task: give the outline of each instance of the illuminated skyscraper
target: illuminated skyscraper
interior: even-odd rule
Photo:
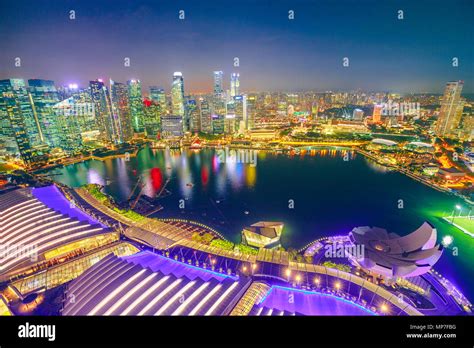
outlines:
[[[128,95],[128,88],[125,84],[116,82],[110,80],[111,97],[111,101],[114,124],[114,127],[117,129],[115,142],[118,143],[129,142],[133,137],[133,131],[129,100]]]
[[[34,159],[34,151],[33,146],[42,144],[41,136],[38,121],[35,119],[30,99],[24,81],[20,79],[9,79],[5,80],[0,80],[0,108],[1,124],[0,135],[2,142],[11,156],[20,155],[25,164],[30,164]]]
[[[142,97],[141,82],[138,80],[127,80],[130,111],[132,122],[132,126],[135,133],[142,133],[145,131],[144,124],[144,109]]]
[[[52,80],[31,79],[28,82],[29,88],[33,102],[32,101],[33,110],[35,117],[39,122],[40,130],[43,136],[45,143],[51,148],[57,147],[62,148],[66,137],[61,126],[57,121],[56,115],[53,109],[54,106],[61,100]]]
[[[353,120],[362,120],[364,116],[364,111],[360,109],[357,109],[357,108],[353,110],[353,117],[352,115]]]
[[[189,131],[194,132],[199,132],[201,126],[200,125],[200,118],[199,109],[198,111],[196,100],[192,98],[186,98],[186,105],[185,109],[186,115],[185,119],[190,123],[186,126]]]
[[[223,96],[222,95],[224,91],[223,86],[223,72],[221,71],[215,71],[213,72],[214,82],[214,95],[217,97]]]
[[[144,107],[144,124],[146,132],[148,138],[156,139],[161,130],[161,108],[159,104],[154,101],[149,99],[145,99],[143,103]]]
[[[257,98],[255,95],[248,95],[247,98],[246,103],[247,123],[246,125],[248,130],[251,130],[255,128],[256,112],[257,112],[256,108]]]
[[[464,81],[453,81],[447,83],[445,88],[440,111],[435,130],[435,134],[442,136],[455,136],[458,132],[458,128],[460,123],[464,105],[464,102],[460,99]]]
[[[158,104],[161,110],[161,114],[166,112],[166,96],[163,88],[158,87],[154,86],[150,86],[150,99],[156,104]]]
[[[201,129],[200,130],[205,133],[212,133],[212,127],[211,110],[208,101],[202,98],[200,100],[200,125]]]
[[[232,73],[231,76],[231,84],[230,82],[231,90],[230,88],[231,98],[240,94],[240,88],[239,73]]]
[[[94,107],[96,122],[98,126],[101,140],[106,143],[115,143],[116,136],[115,132],[113,119],[111,107],[110,97],[106,87],[101,79],[97,79],[89,82],[91,97]]]
[[[184,82],[183,77],[181,72],[175,72],[173,75],[173,79],[171,91],[172,114],[182,116],[185,114],[184,109]]]
[[[375,123],[381,123],[382,117],[382,115],[383,105],[375,104],[374,106],[372,118],[372,122]]]
[[[67,152],[72,152],[78,150],[82,147],[82,143],[81,128],[78,120],[84,116],[79,114],[85,111],[88,112],[94,111],[91,102],[85,109],[77,106],[73,96],[68,98],[59,102],[53,106],[57,125],[60,129],[61,144],[60,148]]]

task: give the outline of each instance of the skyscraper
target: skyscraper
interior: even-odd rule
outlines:
[[[60,130],[59,134],[61,143],[60,148],[67,152],[73,152],[80,149],[83,145],[82,141],[81,130],[79,123],[79,119],[83,117],[83,115],[79,116],[79,113],[94,111],[91,102],[85,109],[77,107],[73,96],[68,98],[59,102],[53,106],[56,120],[55,121]]]
[[[6,80],[0,80],[0,109],[1,123],[0,136],[3,144],[8,145],[9,155],[20,155],[25,164],[30,164],[34,159],[34,153],[33,146],[42,144],[42,142],[38,123],[34,116],[32,107],[24,81],[20,79],[8,79]]]
[[[232,73],[231,76],[231,83],[230,81],[231,90],[230,88],[231,97],[233,97],[240,94],[240,88],[239,73]]]
[[[161,109],[158,103],[149,99],[145,99],[143,105],[144,103],[144,124],[146,132],[148,138],[156,139],[161,131]]]
[[[168,138],[179,137],[183,136],[183,124],[182,126],[183,121],[182,116],[178,115],[164,115],[161,119],[162,134],[163,138]]]
[[[150,86],[149,88],[150,92],[150,97],[151,101],[159,105],[161,113],[165,113],[166,111],[166,97],[164,89],[159,87],[154,86]]]
[[[172,114],[177,115],[184,117],[185,112],[184,107],[184,82],[183,77],[181,72],[175,72],[173,75],[173,79],[171,91]]]
[[[127,80],[130,111],[132,122],[132,126],[135,133],[142,133],[145,131],[144,124],[144,109],[142,97],[141,82],[138,80]]]
[[[57,118],[53,107],[61,100],[52,80],[32,79],[28,80],[29,89],[31,94],[33,110],[35,117],[38,121],[43,138],[45,143],[51,148],[57,147],[62,148],[63,142],[65,140],[65,136],[62,131],[63,130],[57,121]]]
[[[197,104],[195,99],[187,97],[186,100],[186,104],[185,109],[186,115],[185,119],[190,123],[186,125],[187,129],[188,130],[192,132],[199,132],[201,126],[200,125],[200,115],[197,108]]]
[[[125,84],[117,82],[110,80],[111,97],[111,101],[114,124],[117,130],[116,134],[117,134],[116,142],[118,143],[129,142],[133,137],[132,119],[131,116],[129,100],[128,95],[128,88]]]
[[[381,123],[382,119],[382,115],[383,105],[375,104],[373,109],[372,122],[375,123]]]
[[[255,128],[255,124],[257,109],[256,110],[257,104],[257,99],[255,95],[250,95],[248,96],[247,97],[246,105],[247,121],[247,129],[251,130]]]
[[[211,110],[208,101],[202,98],[198,101],[200,101],[200,125],[201,129],[200,130],[205,133],[212,133],[212,125]]]
[[[440,111],[435,130],[435,133],[440,136],[454,136],[458,133],[457,127],[458,129],[460,123],[464,105],[464,103],[461,98],[461,94],[464,82],[462,81],[453,81],[447,83],[445,88]]]
[[[99,129],[100,135],[101,140],[106,143],[115,143],[116,136],[114,127],[114,123],[112,119],[112,114],[110,98],[109,94],[106,87],[101,79],[97,79],[89,83],[92,102],[93,101],[96,120]]]
[[[214,82],[214,95],[217,97],[223,96],[222,95],[224,91],[223,86],[223,72],[221,71],[215,71],[213,72]]]

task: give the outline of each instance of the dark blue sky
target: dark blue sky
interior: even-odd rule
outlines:
[[[155,0],[151,1],[93,0],[62,1],[50,0],[0,0],[0,78],[16,77],[53,79],[60,85],[78,81],[81,85],[96,77],[109,78],[123,82],[131,78],[140,78],[144,85],[160,85],[169,90],[173,71],[183,71],[186,92],[210,91],[212,87],[212,70],[224,70],[226,86],[231,72],[240,72],[242,90],[346,90],[355,89],[403,92],[441,92],[448,80],[465,80],[465,92],[474,92],[474,0],[403,1],[399,0],[371,1],[356,0],[294,1],[249,1]],[[22,57],[22,68],[14,67],[14,57]],[[123,57],[131,57],[131,68],[123,67]],[[459,57],[459,68],[451,67],[451,57]],[[350,58],[350,67],[342,68],[342,57]],[[233,68],[233,57],[240,57],[240,68]],[[76,20],[69,20],[69,10],[76,10]],[[289,9],[295,10],[295,20],[288,20]],[[404,20],[397,20],[398,9],[404,10]],[[178,12],[185,10],[186,20],[178,20]]]

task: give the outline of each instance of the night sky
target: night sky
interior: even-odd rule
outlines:
[[[230,72],[237,71],[241,76],[241,87],[244,91],[269,90],[354,90],[408,92],[442,92],[447,80],[465,80],[464,92],[474,92],[474,0],[405,1],[397,0],[373,1],[328,0],[324,1],[256,1],[219,1],[175,0],[160,1],[84,0],[71,1],[41,0],[0,0],[0,78],[41,78],[54,80],[58,84],[78,83],[85,86],[88,81],[99,77],[123,82],[132,78],[140,78],[145,86],[158,85],[169,91],[173,71],[183,71],[186,92],[209,92],[212,88],[212,70],[224,70],[225,88],[229,85]],[[459,57],[459,68],[452,68],[451,57]],[[15,56],[23,59],[21,68],[14,67]],[[343,56],[351,59],[349,68],[342,67]],[[233,57],[240,57],[240,68],[233,68]],[[295,20],[288,20],[288,10],[295,10]],[[131,68],[123,65],[125,56],[131,58]],[[398,9],[404,10],[404,20],[397,20]],[[69,20],[69,10],[76,11],[76,20]],[[185,11],[185,21],[177,18],[180,9]]]

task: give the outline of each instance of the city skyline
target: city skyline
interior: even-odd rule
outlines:
[[[144,1],[137,5],[115,2],[113,9],[105,3],[75,2],[54,6],[44,3],[41,7],[33,6],[27,1],[1,4],[3,12],[9,14],[0,25],[0,31],[5,49],[0,52],[0,78],[51,79],[59,85],[74,83],[85,86],[89,80],[98,78],[122,81],[140,79],[145,89],[154,85],[162,86],[168,92],[171,86],[170,77],[174,71],[181,71],[186,78],[186,93],[208,93],[213,91],[213,71],[224,71],[224,89],[229,89],[231,73],[242,74],[241,91],[361,90],[409,93],[442,93],[445,81],[465,80],[464,93],[473,93],[473,51],[467,33],[472,32],[472,21],[462,20],[473,6],[468,1],[440,2],[395,3],[368,2],[359,6],[348,0],[332,6],[327,2],[320,3],[279,1],[273,4],[243,2],[242,6],[204,3],[197,6],[185,3],[170,4]],[[21,58],[21,67],[15,67],[15,58]],[[343,58],[349,58],[349,67],[343,67]],[[452,58],[458,58],[458,67],[452,67]],[[123,66],[125,58],[130,58],[130,67]],[[234,66],[234,58],[239,58],[239,67]],[[179,19],[180,10],[184,11],[184,19]],[[400,8],[403,12],[403,19],[398,19]],[[293,11],[294,19],[289,19],[289,11]],[[70,11],[74,11],[74,19],[70,19]],[[432,23],[443,23],[434,28]],[[14,15],[22,12],[21,18]]]

